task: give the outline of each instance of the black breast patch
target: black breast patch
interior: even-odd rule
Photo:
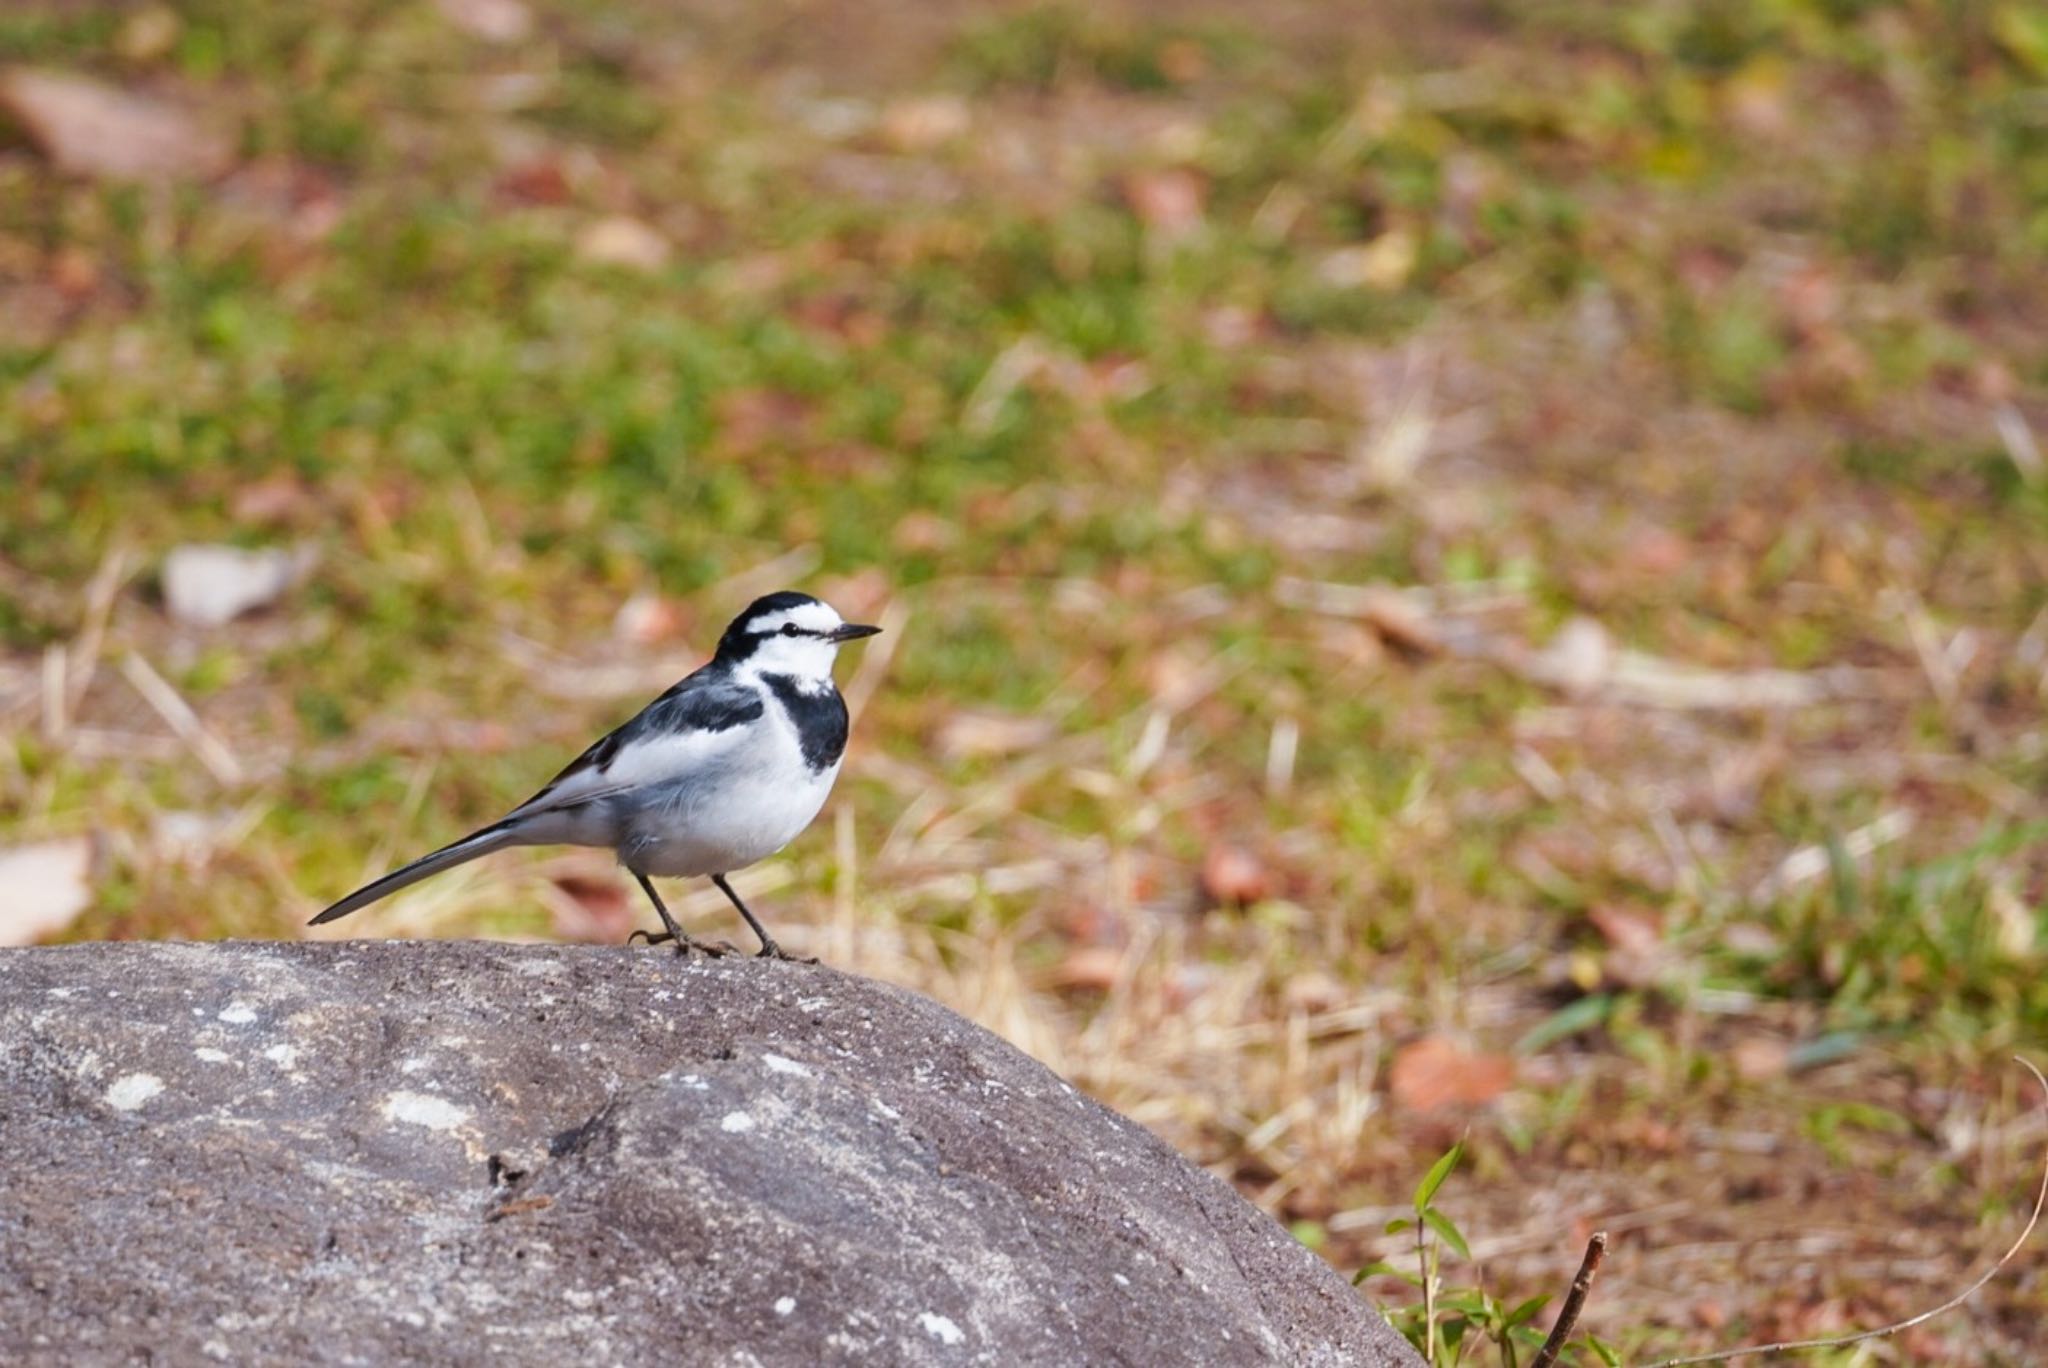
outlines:
[[[805,764],[815,773],[824,771],[837,763],[843,754],[849,731],[849,716],[843,700],[835,687],[816,693],[801,692],[793,676],[769,674],[762,677],[795,726]]]

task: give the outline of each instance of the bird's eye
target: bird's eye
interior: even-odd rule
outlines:
[[[782,625],[781,631],[781,635],[788,637],[799,635],[800,630],[794,623]]]

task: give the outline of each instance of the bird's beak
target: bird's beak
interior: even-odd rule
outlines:
[[[827,636],[827,640],[836,644],[880,634],[883,629],[878,626],[847,623],[835,628]]]

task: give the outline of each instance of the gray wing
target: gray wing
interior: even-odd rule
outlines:
[[[736,742],[744,726],[763,717],[764,701],[759,690],[736,682],[711,665],[678,682],[625,723],[590,746],[529,800],[508,814],[507,822],[597,800],[687,773]]]

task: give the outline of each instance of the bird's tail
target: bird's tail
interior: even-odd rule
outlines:
[[[319,925],[336,920],[422,880],[506,846],[521,843],[512,822],[506,821],[483,829],[418,859],[367,884],[326,908],[311,920],[310,925]]]

